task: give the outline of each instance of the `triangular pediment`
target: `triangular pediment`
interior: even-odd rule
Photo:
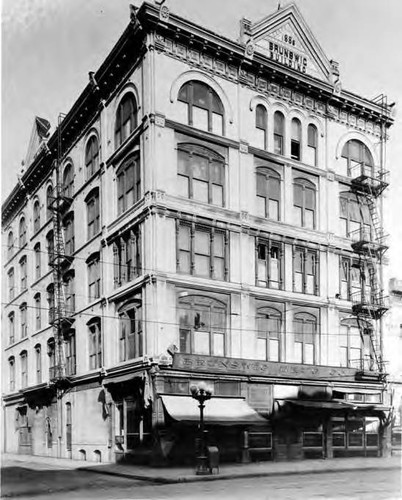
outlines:
[[[34,159],[43,143],[48,137],[49,133],[50,125],[49,121],[43,118],[35,117],[30,139],[28,147],[26,156],[24,162],[27,169]]]
[[[254,45],[254,51],[295,70],[325,81],[333,82],[334,80],[330,62],[309,28],[296,5],[290,4],[258,22],[252,23],[249,27],[247,41]]]

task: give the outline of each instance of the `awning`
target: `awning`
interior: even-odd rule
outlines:
[[[382,387],[375,389],[360,387],[332,387],[333,391],[342,393],[347,394],[379,394],[383,391]]]
[[[333,401],[335,400],[327,401],[300,400],[286,400],[282,403],[287,403],[296,406],[306,408],[317,409],[340,410],[352,410],[357,408],[357,405],[350,403],[339,401]]]
[[[261,416],[242,399],[238,398],[227,398],[213,397],[205,402],[204,415],[204,419],[207,424],[228,425],[244,425],[267,424],[267,420]],[[167,412],[174,420],[189,423],[198,423],[200,419],[200,413],[199,404],[194,398],[187,396],[161,395],[162,402]]]
[[[111,376],[107,377],[103,380],[103,384],[105,385],[122,383],[131,381],[137,378],[142,378],[144,373],[142,370],[141,372],[131,373],[121,374],[123,375]]]

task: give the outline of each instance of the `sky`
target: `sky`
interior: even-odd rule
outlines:
[[[129,3],[139,6],[139,0],[45,0],[2,0],[2,100],[1,140],[2,202],[16,183],[22,160],[25,157],[35,116],[45,117],[55,126],[59,112],[67,112],[88,82],[88,72],[97,69],[110,51],[129,22]],[[390,239],[388,276],[402,279],[402,179],[402,61],[400,53],[402,45],[402,0],[295,0],[304,18],[329,59],[339,61],[343,88],[369,98],[385,92],[390,102],[396,101],[396,116],[387,147],[387,169],[391,171],[391,186],[387,191],[385,206],[385,223]],[[239,32],[239,20],[244,16],[254,22],[277,10],[279,0],[167,0],[165,4],[173,12],[236,40]],[[281,0],[282,7],[289,2]]]

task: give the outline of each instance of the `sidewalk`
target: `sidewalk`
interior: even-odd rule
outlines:
[[[137,465],[86,463],[80,461],[64,459],[54,459],[42,457],[4,454],[2,458],[3,467],[9,461],[20,462],[22,467],[45,467],[57,469],[73,469],[105,475],[115,476],[163,484],[187,482],[219,480],[252,477],[275,476],[285,476],[295,474],[311,474],[341,472],[354,470],[358,471],[377,470],[382,469],[401,470],[401,456],[394,456],[387,458],[367,458],[363,457],[320,460],[306,460],[294,462],[264,462],[245,464],[222,464],[218,474],[215,470],[213,475],[201,476],[195,475],[195,468],[183,467],[153,467]]]

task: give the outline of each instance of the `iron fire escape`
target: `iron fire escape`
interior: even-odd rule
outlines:
[[[381,124],[380,151],[380,164],[377,168],[364,162],[355,165],[351,170],[351,191],[356,197],[359,206],[361,221],[360,229],[348,235],[353,239],[352,250],[359,255],[359,264],[361,283],[361,290],[352,293],[352,312],[356,317],[363,345],[366,345],[366,339],[368,339],[370,354],[366,355],[369,359],[363,357],[360,364],[358,376],[369,377],[377,372],[380,379],[384,379],[386,375],[382,351],[382,342],[381,319],[383,315],[388,309],[382,286],[382,273],[381,268],[384,254],[388,248],[381,219],[382,210],[378,207],[383,192],[388,186],[388,173],[384,169],[384,163],[386,132],[384,124]],[[385,95],[380,95],[373,101],[381,106],[384,112],[387,108],[387,101]],[[370,226],[364,224],[365,209],[370,215]]]
[[[49,264],[53,270],[53,303],[49,311],[49,322],[53,325],[54,337],[54,366],[50,368],[50,381],[58,386],[62,386],[69,382],[66,371],[65,342],[65,334],[71,327],[74,320],[71,316],[73,311],[66,308],[64,277],[72,262],[73,257],[67,254],[64,240],[63,219],[72,203],[71,193],[67,193],[61,179],[62,142],[61,133],[61,124],[65,115],[59,113],[58,122],[58,131],[57,158],[52,165],[55,170],[56,182],[51,196],[48,202],[52,213],[53,229],[53,251],[49,256]]]

